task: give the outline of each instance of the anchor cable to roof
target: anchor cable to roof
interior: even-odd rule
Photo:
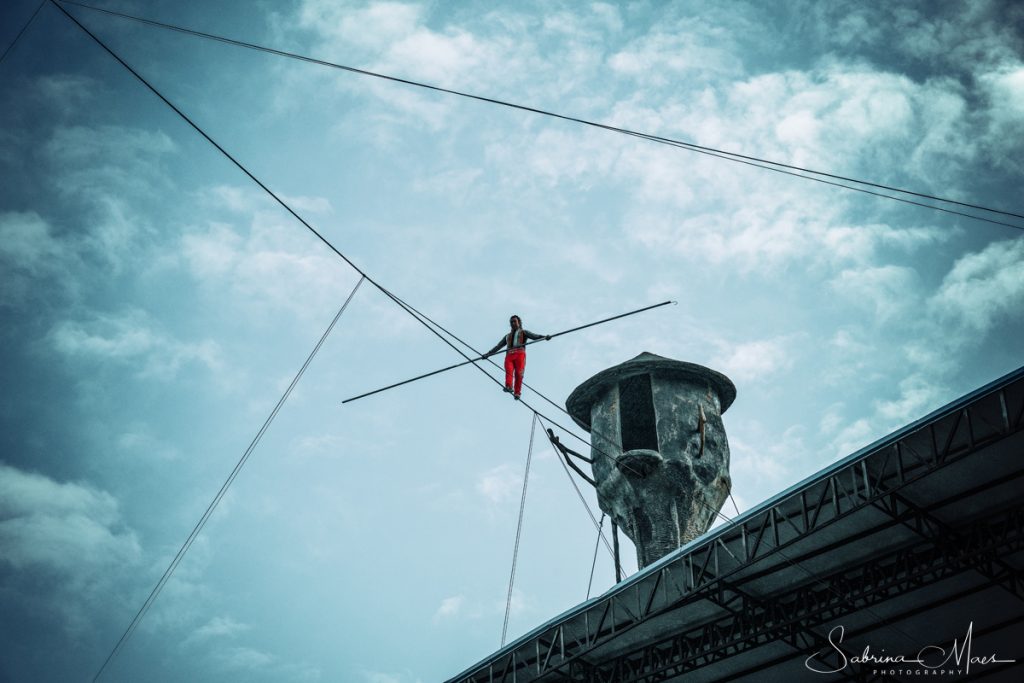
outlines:
[[[531,419],[531,427],[528,451],[523,479],[523,484],[512,561],[501,640],[501,647],[505,644],[510,613],[515,576],[522,529],[531,461],[535,434],[538,418],[535,413]]]
[[[346,309],[366,277],[360,277],[344,302],[327,327],[299,370],[294,377],[221,487],[144,602],[114,647],[92,679],[93,683],[98,680],[106,668],[137,628],[205,526],[232,484],[250,457],[284,404]]]
[[[598,536],[595,540],[595,544],[592,563],[585,600],[589,600],[593,581],[600,542],[603,536],[603,523],[607,514],[603,511],[602,511],[598,529]]]
[[[583,504],[593,524],[598,531],[599,537],[603,542],[614,562],[615,556],[613,548],[605,536],[597,519],[594,515],[582,492],[565,463],[561,458],[559,461],[571,483],[579,499]],[[614,459],[612,456],[596,448],[592,448],[596,452],[601,453],[607,457]],[[625,576],[620,564],[619,571]],[[547,418],[542,418],[542,422]]]

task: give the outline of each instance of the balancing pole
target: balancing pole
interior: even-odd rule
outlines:
[[[464,361],[371,391],[346,399],[342,403],[350,402],[425,378],[445,372],[452,369],[487,359],[491,354],[485,354],[469,360]],[[562,331],[548,336],[553,338],[639,313],[670,304],[675,304],[675,301],[667,301],[649,306],[601,320]],[[527,341],[523,346],[529,345],[541,340]],[[498,350],[495,354],[502,352]]]

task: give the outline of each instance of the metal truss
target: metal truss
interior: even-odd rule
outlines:
[[[1000,584],[1008,580],[1019,583],[1021,573],[1007,566],[990,574],[991,557],[997,553],[1013,553],[1024,549],[1024,506],[992,515],[956,532],[956,544],[937,545],[929,541],[910,548],[902,548],[831,575],[816,577],[784,593],[767,598],[757,598],[723,580],[706,598],[728,610],[729,615],[650,644],[598,666],[590,667],[582,681],[589,683],[625,683],[662,680],[674,677],[771,642],[784,642],[800,653],[811,653],[829,644],[825,637],[812,629],[855,612],[867,610],[894,597],[971,570],[983,572],[989,580],[972,590]],[[858,674],[845,670],[853,680],[862,680]]]
[[[716,679],[716,683],[724,683],[754,675],[791,660],[791,655],[785,655],[744,670]],[[1005,629],[1018,624],[1024,622],[1024,611],[1020,615],[991,626],[974,630],[974,635],[979,637]],[[917,616],[934,608],[933,604],[920,605],[887,618],[887,624],[895,624],[903,620]],[[990,583],[982,583],[957,592],[945,597],[951,602],[982,591],[991,587]],[[878,627],[873,624],[857,630],[849,631],[845,634],[848,639],[855,639],[862,635],[875,632]],[[972,680],[1002,671],[1015,665],[1011,664],[1007,666],[987,668],[984,672],[976,674],[972,673]],[[874,681],[886,680],[879,675],[871,675],[865,670],[860,672],[859,680]]]
[[[517,641],[454,679],[450,683],[523,683],[527,681],[656,680],[675,674],[676,661],[685,661],[690,670],[759,644],[787,639],[802,648],[811,637],[794,625],[801,619],[804,626],[850,611],[849,600],[859,601],[866,606],[913,587],[908,582],[936,581],[936,572],[959,573],[966,562],[977,564],[981,552],[953,561],[949,553],[934,544],[889,559],[894,563],[883,573],[877,558],[861,567],[862,576],[836,576],[835,591],[804,590],[805,596],[790,595],[791,604],[774,597],[760,612],[729,586],[734,575],[773,572],[753,566],[776,556],[786,561],[785,548],[864,509],[885,509],[905,487],[1024,430],[1024,369],[968,396],[830,468],[815,479],[792,489],[622,583],[600,598],[580,606],[558,620]],[[701,626],[701,633],[673,637],[634,654],[655,664],[645,669],[660,672],[657,678],[629,675],[616,679],[602,678],[606,665],[595,666],[587,661],[601,658],[596,652],[628,631],[678,609],[679,605],[712,597],[737,606],[743,618],[729,616],[727,624]],[[752,629],[749,617],[763,612],[766,626]],[[889,524],[900,523],[910,508],[905,506]],[[970,537],[982,527],[958,531]],[[787,603],[787,615],[771,615]],[[608,666],[629,666],[622,656],[622,663],[608,662]],[[1019,517],[1007,527],[1019,530]]]
[[[894,493],[886,500],[879,501],[877,506],[922,537],[948,552],[956,552],[966,541],[959,530],[937,518],[934,514],[911,501],[899,493]],[[977,549],[978,554],[974,568],[981,575],[991,580],[1020,600],[1024,600],[1024,582],[1019,572],[1000,557],[1006,550],[998,546],[997,548]],[[1018,478],[1024,474],[1023,469],[1014,476],[1003,479],[1001,483]]]

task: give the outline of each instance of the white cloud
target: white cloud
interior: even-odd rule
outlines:
[[[443,599],[434,614],[434,621],[438,620],[452,618],[459,615],[462,609],[465,599],[461,594]]]
[[[118,273],[135,256],[152,245],[137,238],[152,231],[150,222],[139,209],[144,203],[162,199],[173,185],[163,164],[177,150],[173,141],[161,131],[111,126],[56,126],[40,148],[40,165],[47,170],[41,190],[58,200],[45,202],[46,213],[5,214],[5,232],[16,232],[13,245],[20,250],[16,255],[27,258],[17,267],[23,271],[43,259],[64,270],[61,279],[72,281],[79,287],[84,279],[78,269],[87,262],[91,265],[94,260]],[[55,88],[77,88],[82,84],[69,84],[59,78],[49,85]],[[32,271],[35,276],[56,280],[51,269]]]
[[[113,126],[63,126],[56,129],[43,148],[50,162],[57,169],[56,184],[62,191],[89,200],[103,201],[112,196],[129,194],[149,197],[158,188],[166,187],[167,180],[159,164],[162,157],[177,150],[175,143],[164,132]]]
[[[990,95],[993,99],[994,110],[993,114],[995,118],[1020,123],[1024,122],[1024,64],[1018,63],[1004,66],[998,70],[985,75],[983,79],[990,90]]]
[[[865,418],[860,418],[849,424],[844,428],[832,439],[831,444],[835,460],[846,456],[867,445],[880,435],[869,419]]]
[[[734,479],[733,489],[747,496],[746,491],[756,487],[760,490],[766,481],[776,485],[785,482],[787,476],[792,476],[794,465],[802,460],[808,453],[803,426],[791,425],[783,429],[774,426],[768,427],[759,423],[746,424],[745,432],[729,434],[730,454],[730,470]]]
[[[796,204],[780,205],[780,196],[765,192],[759,209],[732,206],[728,208],[720,206],[718,212],[700,210],[679,212],[648,205],[627,216],[626,235],[645,247],[662,255],[670,254],[709,264],[730,266],[740,272],[777,272],[789,263],[823,256],[822,250],[816,247],[822,236],[821,224],[829,219],[823,216],[812,217],[795,209]],[[752,192],[748,196],[756,195],[761,196],[761,192]]]
[[[134,531],[123,522],[117,500],[108,493],[84,483],[62,482],[0,463],[0,565],[8,568],[5,591],[8,599],[19,603],[28,611],[52,616],[58,629],[75,640],[91,637],[95,633],[98,615],[123,602],[126,586],[133,586],[131,575],[142,561],[142,551]]]
[[[830,281],[830,286],[833,291],[855,304],[873,313],[876,318],[876,322],[883,323],[912,309],[920,299],[916,292],[919,288],[917,275],[913,269],[903,266],[887,265],[883,266],[843,270]]]
[[[733,76],[742,72],[743,66],[727,33],[697,20],[685,20],[665,32],[659,31],[647,34],[612,55],[608,60],[608,66],[617,73],[636,79],[650,87],[661,87],[683,76],[705,82],[713,78]]]
[[[856,309],[843,310],[844,316],[857,321],[837,329],[817,350],[815,361],[827,359],[818,372],[817,378],[822,387],[826,387],[835,395],[846,392],[844,388],[853,385],[862,386],[883,379],[888,386],[892,376],[888,361],[892,360],[904,365],[906,360],[903,333],[904,327],[901,320],[894,320],[891,328],[879,328],[869,315],[858,315]],[[892,329],[893,334],[879,332]],[[887,348],[890,342],[894,343],[894,348]],[[916,322],[911,322],[910,327],[916,327]]]
[[[108,263],[114,272],[120,272],[124,266],[128,255],[139,252],[144,247],[137,239],[140,234],[145,232],[147,228],[135,215],[128,202],[116,197],[109,195],[96,198],[97,211],[84,242],[91,253],[98,255]]]
[[[821,434],[829,439],[829,446],[834,458],[844,457],[864,447],[898,427],[921,417],[942,404],[949,397],[946,387],[932,378],[936,376],[936,368],[929,368],[925,371],[904,376],[899,382],[896,396],[890,399],[873,401],[870,411],[862,411],[861,416],[851,420],[848,414],[852,412],[846,404],[838,403],[826,409],[820,421],[819,428]]]
[[[8,212],[0,215],[0,255],[9,267],[17,267],[34,273],[56,259],[61,259],[63,251],[59,242],[55,240],[47,222],[35,212],[27,213]]]
[[[943,398],[949,395],[942,386],[937,386],[925,377],[918,375],[911,375],[901,380],[899,384],[899,398],[887,401],[881,401],[876,404],[877,413],[884,421],[894,426],[908,423],[925,415],[928,411],[940,407]]]
[[[330,0],[305,0],[298,9],[297,20],[301,28],[314,31],[323,36],[325,42],[334,42],[338,44],[353,44],[378,51],[412,33],[419,24],[424,9],[421,5],[393,2],[375,2],[361,8],[345,6]]]
[[[54,73],[41,76],[33,84],[33,88],[39,96],[60,109],[66,114],[73,113],[76,107],[81,107],[95,96],[96,89],[101,86],[95,79],[84,75],[71,73]]]
[[[85,232],[57,235],[52,224],[35,212],[0,214],[0,263],[4,263],[8,285],[19,286],[18,278],[31,279],[33,284],[54,283],[74,293],[80,285],[77,278],[69,277],[89,257],[103,261],[117,271],[123,265],[124,255],[130,248],[139,226],[129,217],[125,202],[108,196],[95,199],[93,218],[88,221]]]
[[[488,46],[469,33],[462,31],[452,31],[448,36],[421,29],[405,37],[389,48],[386,65],[391,70],[413,67],[416,76],[434,84],[450,87],[462,85],[465,81],[465,75],[484,66],[483,62],[487,59]]]
[[[193,631],[187,640],[192,642],[213,640],[221,638],[230,637],[249,630],[252,626],[238,622],[230,616],[215,616],[206,623]]]
[[[373,123],[371,137],[380,147],[397,152],[405,145],[403,137],[412,126],[423,126],[433,131],[439,131],[449,122],[454,104],[453,100],[405,87],[396,87],[391,83],[385,83],[375,80],[368,83],[367,89],[390,106],[390,110],[383,113],[377,112],[372,117]]]
[[[607,40],[609,34],[613,35],[622,31],[623,27],[622,17],[619,8],[607,3],[595,2],[586,6],[580,5],[573,6],[571,11],[558,10],[555,6],[548,7],[542,18],[541,27],[544,35],[552,35],[561,43],[572,43],[578,45],[600,45]],[[519,30],[527,34],[536,33],[519,25]]]
[[[902,49],[920,59],[934,59],[945,65],[962,68],[985,68],[1016,57],[1016,42],[1019,38],[1012,28],[1012,21],[1002,25],[998,10],[999,3],[981,1],[955,8],[946,16],[926,17],[914,10],[904,9],[893,13],[891,25],[896,41],[891,47]]]
[[[878,259],[880,250],[891,249],[904,254],[912,254],[926,247],[933,247],[949,240],[956,231],[934,227],[894,227],[889,225],[872,223],[832,225],[823,236],[823,245],[834,258],[835,263],[871,264]]]
[[[172,140],[163,132],[112,126],[89,127],[85,126],[57,127],[46,145],[46,150],[53,160],[78,166],[101,160],[113,162],[150,156],[157,156],[174,151],[176,147]]]
[[[413,179],[412,186],[416,191],[444,197],[448,200],[461,205],[464,198],[471,196],[476,182],[483,172],[479,167],[467,167],[463,168],[453,167],[453,168],[432,173],[425,177],[417,177]]]
[[[225,668],[233,670],[265,670],[275,661],[275,657],[262,651],[248,647],[232,647],[218,650],[216,656],[217,661]]]
[[[502,595],[501,599],[492,603],[491,610],[494,613],[504,615],[507,605],[510,616],[522,616],[528,614],[537,612],[537,606],[533,598],[525,593],[520,588],[514,588],[512,592],[511,600],[509,603],[507,593]]]
[[[779,372],[791,367],[795,354],[793,337],[778,337],[771,339],[766,339],[730,345],[714,360],[714,365],[730,377],[739,382],[750,382],[764,380]]]
[[[210,278],[222,276],[234,268],[241,258],[242,238],[227,225],[220,223],[211,223],[206,232],[187,235],[182,238],[181,250],[188,264],[196,275],[201,278]]]
[[[6,567],[5,588],[6,599],[23,609],[47,616],[51,621],[54,638],[69,637],[75,641],[90,640],[96,631],[97,614],[109,615],[114,607],[128,609],[124,602],[135,589],[134,574],[144,559],[135,531],[122,520],[119,503],[113,496],[84,482],[62,481],[0,463],[0,566]]]
[[[205,624],[193,630],[185,638],[182,644],[186,646],[201,646],[206,645],[212,647],[219,654],[224,646],[224,641],[253,629],[249,625],[238,622],[229,616],[214,616]],[[245,655],[236,658],[233,664],[228,664],[223,658],[219,661],[231,668],[244,667]],[[264,663],[269,665],[271,658],[267,655]],[[245,652],[247,648],[238,648]]]
[[[843,406],[842,404],[836,404],[826,409],[820,420],[819,427],[820,432],[826,435],[835,435],[844,423],[844,419],[841,413]]]
[[[503,464],[490,469],[479,477],[476,486],[476,490],[493,504],[499,504],[515,498],[521,493],[522,479],[521,473],[508,464]]]
[[[230,212],[244,214],[248,214],[256,208],[264,208],[270,205],[271,201],[266,194],[249,187],[243,187],[231,185],[216,185],[206,189],[200,195],[203,202],[211,208],[216,209],[225,209]]]
[[[28,472],[0,463],[0,560],[19,570],[34,569],[54,570],[69,576],[77,576],[139,561],[140,549],[134,533],[123,526],[117,502],[111,495],[84,484],[58,482],[42,475]]]
[[[65,288],[74,287],[69,279],[57,277],[75,265],[76,257],[69,245],[55,236],[51,225],[36,212],[0,212],[0,304],[13,305],[22,304],[31,297],[43,278]]]
[[[333,213],[333,208],[329,200],[323,197],[317,197],[297,195],[280,195],[284,201],[301,215],[311,214],[312,215],[328,215]]]
[[[368,448],[350,436],[332,433],[315,433],[302,436],[294,441],[291,448],[292,453],[301,458],[345,458],[358,451],[364,457],[375,454],[374,449]]]
[[[173,378],[185,365],[198,364],[212,370],[218,369],[221,365],[219,346],[212,339],[193,343],[179,341],[155,329],[145,313],[136,309],[118,315],[96,314],[84,320],[64,321],[54,326],[49,335],[49,340],[54,349],[68,357],[122,363],[135,367],[140,376],[167,380]]]
[[[755,76],[729,84],[722,101],[708,102],[717,108],[710,110],[699,106],[690,109],[683,126],[699,132],[706,125],[698,118],[726,119],[716,129],[730,136],[729,140],[700,140],[705,144],[716,146],[720,143],[735,142],[746,153],[818,168],[849,167],[850,159],[862,158],[868,150],[877,161],[877,152],[895,153],[892,143],[913,144],[912,131],[920,112],[927,111],[937,88],[917,85],[902,76],[837,64],[820,70],[775,72]]]
[[[599,185],[613,169],[627,142],[602,131],[545,128],[537,130],[529,129],[489,144],[486,150],[488,161],[503,170],[503,180],[519,186],[535,184],[547,189],[558,184],[566,184],[584,189]]]
[[[943,194],[957,194],[957,183],[963,183],[962,164],[977,155],[978,141],[968,133],[971,115],[958,82],[940,80],[917,83],[901,75],[836,63],[810,71],[775,72],[725,82],[717,93],[696,92],[688,99],[654,92],[616,106],[614,120],[621,125],[695,141],[706,145],[815,168],[902,184],[907,181],[879,176],[877,168],[901,168],[917,176],[912,184],[924,190],[937,185]],[[949,231],[930,227],[896,228],[847,216],[851,205],[879,212],[893,208],[893,204],[703,156],[639,143],[623,148],[613,167],[618,178],[637,187],[626,214],[626,235],[650,249],[756,272],[776,272],[795,262],[829,266],[850,262],[873,264],[882,249],[891,248],[909,252],[948,238]]]
[[[592,244],[581,242],[573,242],[567,245],[559,245],[554,248],[560,259],[564,259],[572,266],[585,271],[604,283],[610,285],[617,283],[623,276],[621,261],[614,258],[612,254],[607,253]]]
[[[600,2],[594,2],[589,6],[594,15],[601,20],[609,31],[613,33],[617,33],[623,29],[623,24],[621,14],[617,6],[608,3]]]
[[[928,302],[930,308],[942,318],[953,321],[974,333],[985,334],[1001,321],[1024,309],[1024,239],[1016,238],[991,243],[979,252],[970,253],[959,258],[943,281],[938,291]]]
[[[133,458],[156,458],[161,460],[170,461],[178,460],[181,456],[180,451],[174,446],[159,439],[152,433],[151,428],[143,424],[129,425],[128,430],[117,436],[115,442],[119,449]]]
[[[375,2],[360,8],[343,7],[321,0],[305,0],[298,13],[297,26],[306,31],[312,31],[318,39],[313,49],[315,53],[331,55],[339,44],[347,48],[345,61],[383,74],[427,82],[432,85],[469,90],[477,89],[501,75],[516,74],[522,43],[497,35],[496,39],[485,38],[462,26],[452,25],[435,30],[429,26],[425,6],[392,2]],[[377,123],[396,123],[405,129],[412,123],[420,123],[437,130],[444,124],[454,105],[452,99],[412,90],[406,86],[363,78],[355,87],[366,88],[400,114],[402,118],[378,117]],[[335,82],[335,87],[346,89],[354,86],[352,82]],[[379,138],[387,145],[388,134]],[[382,135],[382,130],[376,130],[374,136]]]
[[[990,106],[987,112],[989,123],[987,134],[989,146],[997,152],[990,156],[1000,167],[1019,172],[1024,166],[1019,151],[1021,147],[1020,142],[1024,137],[1024,63],[1017,61],[1004,64],[995,70],[983,75],[979,79],[987,96]]]
[[[203,286],[222,290],[227,286],[242,305],[256,308],[264,314],[283,311],[318,320],[337,309],[345,299],[358,278],[350,266],[319,242],[307,238],[301,226],[283,224],[279,212],[265,209],[264,203],[250,201],[248,192],[221,186],[207,197],[250,223],[246,228],[215,221],[190,231],[181,238],[179,251],[184,265]],[[319,212],[331,212],[330,203],[320,198],[305,198],[302,203],[309,209]]]

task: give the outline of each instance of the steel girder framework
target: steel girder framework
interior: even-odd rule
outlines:
[[[587,668],[585,681],[596,683],[623,683],[659,680],[685,673],[752,648],[776,641],[787,642],[798,652],[812,653],[828,644],[825,638],[811,629],[851,613],[870,610],[874,606],[927,585],[973,570],[990,579],[969,589],[974,592],[995,585],[1021,586],[1020,572],[1004,566],[992,571],[999,563],[995,553],[1024,551],[1024,508],[1019,507],[979,520],[957,533],[957,545],[926,542],[907,548],[903,547],[828,576],[817,577],[769,600],[755,598],[723,581],[707,598],[729,609],[731,615],[645,646],[602,665]],[[861,673],[845,671],[851,679],[860,680]]]
[[[603,677],[614,666],[629,680],[658,680],[768,642],[783,641],[802,648],[821,639],[807,630],[811,615],[846,613],[857,585],[865,591],[859,598],[864,605],[919,582],[934,581],[941,571],[957,573],[969,568],[1020,590],[1020,577],[992,560],[990,546],[982,544],[971,557],[959,557],[944,544],[927,543],[881,562],[878,558],[848,571],[862,575],[835,576],[843,602],[811,590],[802,597],[788,596],[797,607],[809,599],[820,607],[808,610],[799,626],[793,619],[772,620],[771,615],[786,602],[776,597],[764,602],[744,598],[730,580],[791,561],[784,551],[804,539],[866,509],[888,511],[891,525],[910,522],[925,531],[937,521],[899,495],[914,483],[1024,430],[1024,367],[872,445],[665,558],[606,593],[525,636],[453,679],[451,683],[521,683],[538,680],[557,681],[624,680]],[[640,627],[699,599],[735,608],[728,624],[715,622],[667,639],[611,658],[594,655]],[[1012,530],[1004,541],[1019,544],[1020,515],[1002,520],[983,520],[956,532],[979,542],[994,529]],[[646,657],[651,666],[629,669]],[[829,552],[828,545],[810,553]]]

